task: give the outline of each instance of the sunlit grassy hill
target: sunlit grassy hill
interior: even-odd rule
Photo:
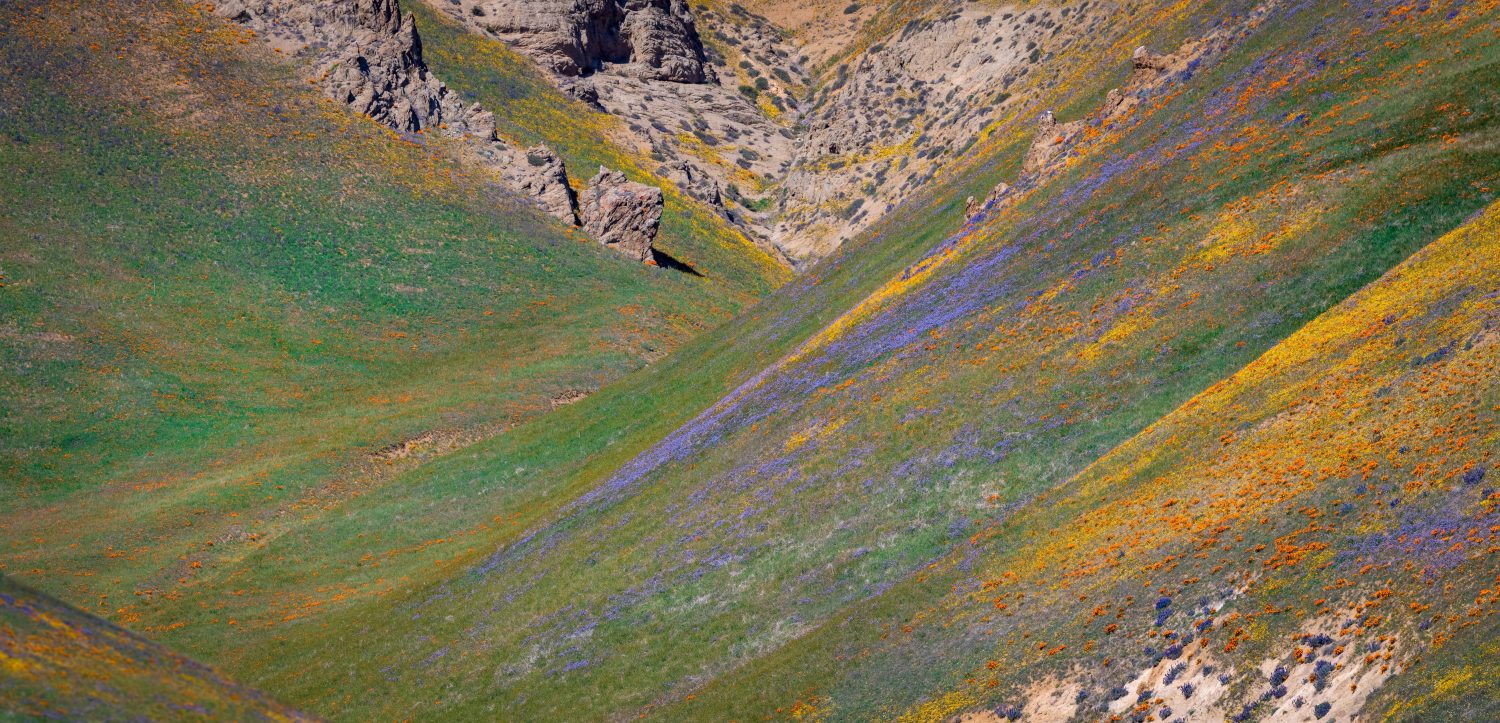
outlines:
[[[936,647],[862,668],[863,647],[828,642],[922,630],[909,619],[865,610],[921,611],[949,588],[913,582],[989,525],[1048,509],[1047,494],[1179,406],[1253,360],[1489,203],[1496,174],[1493,15],[1480,6],[1432,7],[1418,14],[1287,4],[1225,56],[1192,72],[1123,122],[1098,128],[1063,175],[945,238],[958,224],[948,186],[747,316],[620,387],[411,475],[401,494],[361,499],[335,530],[272,542],[251,569],[296,556],[322,539],[356,540],[334,560],[306,561],[324,577],[340,574],[358,600],[310,608],[311,623],[291,619],[279,634],[303,649],[248,648],[240,665],[258,684],[335,715],[410,714],[436,709],[470,717],[600,717],[658,710],[673,718],[747,718],[815,707],[850,719],[895,715],[949,689],[968,658]],[[358,573],[361,550],[379,560],[398,538],[442,565],[416,574],[400,557]],[[1117,79],[1080,76],[1072,88],[1096,100]],[[328,652],[359,641],[373,661],[328,662]],[[1010,142],[975,166],[1003,168],[1023,147]],[[375,581],[395,569],[416,583],[383,595]],[[670,423],[728,393],[699,417],[667,435]],[[938,711],[946,716],[985,699],[967,696]]]
[[[397,135],[322,98],[295,63],[279,57],[237,28],[183,2],[21,2],[0,6],[0,163],[5,207],[0,214],[0,480],[0,571],[153,636],[162,633],[138,609],[193,585],[209,555],[234,556],[378,489],[399,470],[577,400],[730,318],[786,279],[787,272],[706,209],[674,198],[658,244],[697,273],[637,266],[511,198],[439,138]],[[232,643],[194,650],[213,658]],[[556,125],[550,131],[571,141],[578,134]]]
[[[1043,82],[912,201],[755,305],[781,275],[711,219],[682,222],[665,242],[704,276],[634,267],[499,199],[427,139],[395,139],[298,90],[296,77],[179,6],[162,4],[162,24],[120,33],[193,48],[192,54],[123,50],[75,4],[45,3],[6,35],[10,99],[1,152],[50,170],[7,181],[47,200],[0,218],[23,244],[0,259],[19,319],[4,339],[14,398],[30,400],[7,418],[7,461],[24,493],[4,507],[1,571],[128,625],[301,709],[340,719],[967,720],[1493,718],[1495,560],[1497,185],[1500,181],[1500,11],[1494,2],[1336,3],[1196,4],[1142,0],[1114,19],[1143,27],[1097,39],[1116,56],[1059,57]],[[608,120],[572,108],[507,50],[418,9],[435,72],[500,112],[502,133],[552,142],[571,164],[650,165],[608,145]],[[1236,29],[1228,49],[1177,74],[1126,115],[1101,122],[1097,107],[1124,80],[1134,43],[1164,50],[1221,26]],[[1045,109],[1088,122],[1061,169],[966,221],[962,201],[1014,177]],[[163,56],[222,60],[117,101],[66,68]],[[195,90],[201,73],[232,94],[204,118],[163,115],[174,79]],[[865,29],[900,28],[885,7]],[[579,112],[575,133],[547,134]]]
[[[714,718],[747,715],[777,702],[760,691],[793,692],[783,709],[817,717],[1001,720],[1126,719],[1341,719],[1446,720],[1489,719],[1500,705],[1488,670],[1494,663],[1496,555],[1500,541],[1492,472],[1500,446],[1495,379],[1500,208],[1493,205],[1279,344],[1025,506],[985,518],[917,574],[771,655],[710,685],[674,713]]]
[[[216,672],[116,626],[0,576],[0,701],[7,703],[0,719],[125,720],[209,719],[249,721],[290,721],[314,719],[277,703],[258,692],[235,685]]]

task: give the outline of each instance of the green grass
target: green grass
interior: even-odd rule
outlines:
[[[225,679],[219,672],[196,663],[114,625],[0,576],[0,682],[1,720],[124,720],[139,717],[161,720],[195,716],[222,720],[297,721],[313,719],[279,704],[259,692],[244,688]]]
[[[141,1],[100,9],[88,3],[23,3],[5,9],[0,52],[16,71],[0,79],[1,194],[12,200],[0,214],[0,367],[0,479],[0,570],[139,629],[150,627],[135,606],[190,585],[203,550],[231,551],[312,522],[349,498],[371,493],[392,476],[370,453],[431,429],[472,440],[552,411],[553,399],[598,389],[735,315],[784,279],[786,272],[698,208],[668,223],[669,248],[703,276],[636,265],[547,219],[457,162],[439,139],[401,138],[324,100],[259,45],[242,45],[231,26],[173,2]]]
[[[65,153],[46,157],[62,178],[45,210],[13,221],[19,232],[70,218],[71,256],[153,282],[127,294],[56,264],[46,285],[7,255],[5,292],[58,288],[23,308],[90,325],[15,327],[16,370],[54,363],[15,388],[38,399],[19,421],[62,410],[16,458],[57,476],[3,519],[6,571],[100,610],[298,705],[333,717],[582,718],[745,719],[796,715],[799,701],[838,719],[865,719],[1013,702],[1025,682],[1076,663],[1101,670],[1061,578],[1105,533],[1157,535],[1155,507],[1109,507],[1125,498],[1153,499],[1158,479],[1187,495],[1223,492],[1191,472],[1216,461],[1220,435],[1288,413],[1286,394],[1343,367],[1302,366],[1291,381],[1235,386],[1235,404],[1184,418],[1181,404],[1227,379],[1495,199],[1497,155],[1493,22],[1468,16],[1450,26],[1431,17],[1372,31],[1345,8],[1314,7],[1273,23],[1152,109],[1103,134],[1065,174],[957,237],[959,200],[1010,174],[1029,137],[1020,112],[957,173],[761,303],[747,305],[765,279],[742,282],[706,263],[734,243],[682,252],[706,279],[633,268],[527,214],[499,213],[463,186],[404,185],[385,168],[360,174],[358,205],[329,205],[360,165],[337,153],[295,176],[219,190],[244,162],[224,160],[169,187],[200,202],[145,207],[155,225],[118,254],[97,229],[128,213],[94,217],[76,193],[109,143],[69,170]],[[572,165],[631,160],[604,147],[588,116],[523,72],[512,54],[417,11],[438,73],[499,111],[509,136],[552,142]],[[191,266],[152,249],[170,227],[186,258],[229,237],[212,201],[270,184],[256,206],[281,210],[255,238],[330,238],[379,263],[338,274],[342,253],[291,250],[292,263],[247,244],[231,277],[216,250]],[[96,360],[51,361],[65,346],[42,330],[86,338],[104,314],[128,333],[112,353],[135,373],[125,404],[73,381]],[[435,425],[516,424],[503,433],[454,451],[386,465],[349,454]],[[1027,573],[1028,602],[981,637],[971,587],[1008,571]],[[173,168],[227,151],[192,134],[120,163]],[[655,444],[681,451],[617,494],[571,507]],[[1426,354],[1475,317],[1434,308],[1431,319],[1411,322],[1412,352]],[[442,155],[395,143],[357,123],[335,133],[369,133],[364,143],[441,179]],[[1095,598],[1146,597],[1165,581],[1134,574],[1079,582]],[[1055,87],[1062,101],[1096,98],[1113,82],[1080,62]],[[445,250],[497,238],[472,256],[407,259],[408,221]],[[1125,664],[1088,680],[1098,694],[1150,656],[1125,638],[1100,644]],[[80,105],[79,95],[46,92],[32,122],[6,120],[6,136]],[[1249,594],[1238,609],[1317,592],[1316,575]],[[97,399],[129,412],[142,435],[84,418]],[[626,374],[635,365],[728,312],[739,318],[685,342],[651,367]],[[1245,671],[1290,630],[1276,620],[1242,654]],[[1189,541],[1166,535],[1129,552],[1143,567]],[[152,336],[135,333],[133,309],[172,302]],[[1271,542],[1299,519],[1290,511],[1269,528],[1246,527],[1246,545]],[[551,394],[603,385],[588,399],[544,414]],[[987,688],[983,663],[998,655],[1015,673]],[[541,131],[573,116],[589,119],[576,134],[548,139]],[[376,230],[346,226],[354,209],[382,208]],[[1021,633],[1073,651],[1040,660]],[[1432,684],[1427,711],[1453,710],[1452,692]],[[82,547],[62,548],[52,531],[75,524]],[[103,289],[71,310],[60,289]],[[79,123],[52,142],[90,148]],[[1406,363],[1404,350],[1368,367],[1384,375]],[[201,367],[188,338],[222,348]],[[84,468],[128,482],[89,487]],[[1143,612],[1129,619],[1131,637],[1149,633]],[[174,440],[153,458],[144,434]],[[431,287],[424,295],[389,292],[394,283]],[[312,401],[285,401],[285,390],[307,387]],[[123,169],[99,185],[133,187]],[[1091,543],[1081,553],[1057,549],[1069,538]],[[691,421],[721,399],[716,422]],[[652,313],[605,314],[633,302]],[[1331,507],[1333,486],[1306,502]],[[946,241],[954,250],[912,265]],[[256,140],[234,153],[271,153]],[[1339,350],[1373,349],[1338,336]]]
[[[749,715],[792,703],[801,689],[847,676],[828,637],[781,650],[789,636],[823,623],[834,637],[865,598],[903,579],[954,544],[950,525],[992,513],[983,498],[999,481],[1000,502],[1025,503],[1236,369],[1487,202],[1472,180],[1494,171],[1490,120],[1473,124],[1467,150],[1409,135],[1411,147],[1368,158],[1369,179],[1351,183],[1327,170],[1354,170],[1330,155],[1297,160],[1274,152],[1291,134],[1264,140],[1273,151],[1253,156],[1209,146],[1188,162],[1172,163],[1140,151],[1176,132],[1150,122],[1125,131],[1101,157],[1131,159],[1132,169],[1092,200],[1052,216],[1046,210],[1098,169],[1085,164],[973,236],[972,249],[855,329],[861,344],[898,333],[961,274],[1015,242],[1022,248],[987,277],[1015,304],[1051,288],[1124,237],[1136,241],[1120,266],[1101,266],[1020,327],[1007,304],[976,308],[943,331],[942,346],[1000,345],[1000,356],[957,350],[862,360],[818,356],[772,374],[771,388],[800,373],[829,373],[827,385],[791,407],[751,395],[721,440],[666,468],[620,502],[556,521],[562,507],[750,375],[781,357],[954,229],[951,189],[941,189],[749,314],[589,400],[402,475],[401,482],[347,505],[339,523],[306,527],[212,573],[223,579],[153,613],[157,620],[189,619],[233,579],[256,581],[261,594],[225,603],[227,609],[276,620],[278,588],[258,573],[282,559],[348,585],[352,594],[267,634],[286,643],[246,645],[230,658],[256,682],[335,716],[408,715],[437,706],[458,715],[594,716],[679,698],[706,676],[727,675],[708,709],[684,708],[668,717]],[[754,497],[732,491],[747,461],[766,464],[782,456],[793,435],[832,418],[846,420],[837,436],[801,447],[792,468],[819,483],[782,500],[747,543],[716,533],[685,542],[696,514],[730,523]],[[1352,148],[1418,127],[1445,97],[1485,119],[1495,115],[1474,79],[1488,66],[1451,59],[1445,81],[1377,101],[1384,122],[1334,126],[1311,150]],[[970,461],[862,496],[849,494],[863,478],[905,481],[900,462],[947,446],[975,420],[1024,435],[997,464]],[[1223,210],[1241,199],[1263,199],[1227,219],[1289,234],[1275,253],[1227,259],[1223,277],[1191,265],[1175,289],[1158,281],[1195,256]],[[1154,305],[1157,327],[1087,364],[1074,359],[1095,340],[1093,327],[1066,333],[1076,314],[1100,319],[1100,332],[1124,321],[1121,312],[1090,310],[1144,280],[1164,290]],[[1307,30],[1300,22],[1251,44],[1153,117],[1174,118],[1210,103],[1219,87],[1244,90],[1235,74],[1257,54]],[[1304,99],[1358,95],[1358,77],[1303,81],[1281,99],[1234,117],[1220,137],[1282,119]],[[657,575],[681,575],[678,554],[706,559],[724,546],[744,556],[730,568],[755,579],[748,588],[724,571],[633,594]],[[534,530],[558,544],[486,578],[465,572]],[[900,611],[926,603],[943,584],[902,583],[868,603]],[[371,653],[395,668],[331,663],[327,654],[379,631]],[[1079,421],[1053,429],[1026,420],[1064,403],[1087,410]],[[220,634],[206,620],[171,636],[190,649],[210,649]],[[891,693],[851,687],[845,714],[860,718]],[[445,685],[431,700],[362,696],[387,685],[429,691],[433,680]],[[924,665],[932,677],[909,682],[898,695],[920,696],[946,677],[942,666]],[[1373,76],[1410,61],[1394,52],[1357,66]],[[627,603],[576,643],[570,633],[615,607]],[[855,474],[843,466],[865,443],[875,448]],[[1299,196],[1264,195],[1284,180],[1303,188]],[[603,659],[562,672],[585,649]],[[373,553],[380,564],[365,570],[358,558]],[[1205,192],[1202,175],[1226,180]],[[832,392],[836,382],[853,378],[849,392]],[[903,419],[934,406],[943,413]],[[743,678],[729,672],[754,661]]]

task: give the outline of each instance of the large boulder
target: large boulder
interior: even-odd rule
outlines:
[[[538,145],[526,150],[506,172],[510,177],[510,185],[528,195],[543,211],[571,225],[578,225],[577,214],[578,200],[569,183],[564,162],[546,145]]]
[[[564,76],[584,76],[613,65],[636,77],[685,83],[704,83],[711,75],[691,11],[684,0],[464,0],[465,9],[479,25],[549,69]]]
[[[601,167],[582,197],[582,219],[584,229],[601,243],[620,252],[633,259],[644,262],[652,258],[652,245],[658,231],[664,205],[663,192],[658,188],[628,181],[624,173]]]

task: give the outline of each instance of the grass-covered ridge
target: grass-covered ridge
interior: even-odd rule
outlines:
[[[391,481],[395,471],[536,417],[625,375],[741,311],[787,275],[721,223],[700,223],[701,212],[663,231],[672,253],[692,264],[701,276],[635,265],[513,199],[435,138],[394,134],[322,98],[293,64],[262,47],[241,30],[182,2],[147,0],[108,4],[41,0],[0,6],[0,164],[9,171],[0,182],[0,284],[0,482],[0,571],[156,637],[168,627],[142,611],[191,587],[216,555],[232,559]],[[217,634],[192,651],[212,659],[235,644]],[[233,637],[238,622],[210,610],[201,619]],[[280,594],[320,583],[278,580]],[[407,439],[415,444],[377,454]]]
[[[349,460],[316,445],[348,438],[337,423],[349,399],[394,412],[347,422],[366,432],[417,423],[405,412],[488,388],[428,357],[406,357],[414,340],[485,360],[506,336],[450,332],[440,305],[399,329],[397,362],[374,343],[355,347],[364,379],[400,364],[412,394],[355,388],[283,423],[304,433],[276,449],[203,447],[199,480],[163,477],[142,443],[118,444],[97,470],[133,458],[139,478],[6,516],[4,570],[88,604],[303,708],[337,718],[603,719],[651,715],[670,720],[943,718],[961,713],[1022,717],[1033,684],[1051,677],[1084,718],[1231,702],[1322,705],[1318,659],[1346,664],[1430,646],[1435,674],[1400,675],[1373,691],[1372,709],[1415,718],[1487,711],[1458,693],[1490,663],[1488,606],[1464,626],[1485,577],[1493,432],[1494,211],[1499,154],[1494,2],[1359,7],[1288,3],[1240,47],[1179,80],[1120,124],[1095,128],[1066,172],[1007,207],[960,227],[961,199],[1016,164],[1031,125],[1019,115],[975,151],[973,178],[952,178],[742,316],[582,400],[434,458],[368,460],[343,477],[324,473]],[[1321,643],[1312,658],[1283,646],[1329,611],[1411,610],[1367,632],[1400,637],[1391,648]],[[539,407],[572,387],[544,374],[566,342],[529,303],[508,318],[537,332],[533,386],[514,384]],[[1118,82],[1089,65],[1072,66],[1048,100],[1069,120]],[[262,355],[276,372],[305,357],[341,380],[353,366],[284,344]],[[1315,690],[1277,696],[1255,667],[1271,656]],[[443,178],[444,156],[397,144],[398,166],[440,171],[392,178]],[[31,355],[80,332],[16,326],[13,340]],[[1211,697],[1186,636],[1234,675]],[[473,61],[475,83],[440,67],[457,86],[480,97],[504,59]],[[1427,578],[1455,585],[1448,601],[1425,612],[1410,608]],[[1212,25],[1184,3],[1145,3],[1145,16]],[[255,329],[275,310],[311,314],[301,296],[266,296]],[[1363,571],[1368,557],[1397,549],[1418,568]],[[261,432],[185,426],[205,445]],[[94,441],[35,457],[65,471]],[[649,324],[603,330],[651,345],[664,338]],[[478,58],[424,29],[446,63]],[[561,239],[547,266],[598,250]],[[1170,690],[1135,677],[1184,663]],[[81,547],[64,549],[50,532],[64,523],[81,529]],[[512,222],[555,228],[531,217],[497,214],[496,237]],[[556,141],[571,163],[604,152]],[[292,448],[314,450],[300,468],[283,462]],[[196,296],[207,309],[242,288]],[[93,306],[129,310],[135,296]],[[263,429],[268,414],[233,419]],[[67,308],[49,296],[34,309]],[[228,367],[253,380],[259,367]]]
[[[0,715],[7,720],[108,720],[201,718],[244,721],[293,721],[316,720],[277,703],[260,692],[235,685],[216,671],[185,658],[114,625],[0,576],[0,702],[6,704]]]
[[[858,244],[746,317],[642,377],[407,478],[430,514],[411,515],[412,497],[368,498],[336,536],[446,550],[407,590],[312,614],[327,629],[287,628],[307,645],[299,654],[249,649],[243,665],[259,683],[330,714],[359,717],[441,710],[453,715],[536,718],[665,712],[667,718],[749,718],[812,703],[852,719],[896,714],[945,689],[954,673],[940,649],[902,648],[887,668],[860,668],[858,642],[901,630],[866,609],[921,611],[941,589],[910,582],[993,520],[1028,514],[1045,494],[1189,399],[1245,365],[1490,202],[1497,166],[1491,16],[1471,4],[1396,15],[1287,4],[1256,34],[1210,66],[1196,69],[1120,125],[1098,129],[1069,170],[1011,207],[944,240],[956,222],[941,196],[882,226],[879,241]],[[704,390],[740,388],[638,456],[651,431],[706,404]],[[357,640],[387,667],[323,663],[326,653]],[[446,685],[433,700],[358,695],[352,690],[429,690]],[[1095,98],[1110,79],[1080,77],[1064,87]],[[286,539],[263,554],[288,559],[315,539]],[[352,569],[359,543],[337,554]],[[378,524],[400,515],[399,534]]]

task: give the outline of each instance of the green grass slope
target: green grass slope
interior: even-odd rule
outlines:
[[[1493,11],[1482,2],[1362,8],[1287,3],[1229,54],[1191,72],[1121,122],[1095,129],[1062,176],[952,235],[956,180],[733,324],[588,400],[400,476],[402,483],[345,504],[342,517],[274,540],[245,557],[218,556],[207,583],[148,613],[189,627],[162,633],[195,652],[244,643],[228,655],[245,678],[320,712],[353,718],[425,714],[522,719],[623,717],[659,711],[667,718],[748,718],[822,710],[850,719],[899,715],[961,681],[939,648],[861,668],[862,645],[839,643],[925,629],[897,613],[936,605],[948,588],[919,581],[989,525],[1046,510],[1048,493],[1185,402],[1247,364],[1489,203],[1498,170]],[[1041,100],[1020,110],[970,170],[981,179],[1015,163]],[[1046,101],[1098,98],[1116,80],[1080,70]],[[1144,16],[1215,21],[1184,5],[1142,5]],[[234,610],[243,630],[227,632],[203,610]],[[330,653],[358,643],[369,659],[332,661]],[[237,579],[249,582],[245,596],[221,596]]]
[[[162,648],[121,628],[0,576],[0,700],[7,705],[0,718],[83,720],[100,721],[198,719],[250,721],[290,721],[313,720],[254,691],[233,684],[213,670]]]
[[[547,413],[648,363],[747,307],[786,278],[787,272],[700,206],[675,205],[662,237],[672,252],[702,276],[635,265],[514,201],[435,138],[396,135],[325,100],[288,64],[238,29],[184,3],[20,2],[0,6],[0,161],[5,208],[0,211],[0,447],[0,570],[127,625],[145,625],[137,606],[171,596],[199,574],[204,551],[233,553],[328,514],[340,503],[380,488],[401,468]]]
[[[718,718],[752,715],[750,691],[794,692],[783,708],[811,718],[938,720],[961,714],[983,722],[1010,719],[1302,720],[1325,704],[1335,719],[1452,720],[1493,718],[1500,704],[1484,671],[1494,665],[1496,555],[1500,539],[1492,471],[1500,452],[1500,387],[1496,383],[1500,302],[1500,207],[1494,205],[1072,477],[1012,514],[989,519],[920,574],[761,661],[716,682],[667,716]]]
[[[1067,662],[1090,642],[1044,609],[1023,626],[996,606],[958,618],[956,595],[1005,575],[1006,553],[1026,540],[996,532],[1012,519],[1031,535],[1057,537],[1047,511],[1096,461],[1253,360],[1492,201],[1499,166],[1493,2],[1357,7],[1289,3],[1229,55],[1194,70],[1119,124],[1094,129],[1062,176],[955,233],[960,199],[1015,168],[1038,112],[1052,106],[1082,115],[1119,79],[1097,71],[1105,58],[1060,65],[1058,82],[1018,109],[927,195],[730,324],[579,402],[526,420],[489,439],[356,466],[356,473],[254,515],[249,505],[326,473],[267,464],[267,477],[221,477],[209,459],[181,501],[137,502],[167,543],[114,544],[125,515],[90,522],[93,543],[75,550],[35,541],[74,513],[58,504],[31,526],[31,511],[6,518],[7,571],[56,587],[310,711],[353,719],[418,716],[529,720],[657,715],[669,719],[942,717],[965,712],[1008,716],[1046,674],[1088,692],[1086,714],[1167,650],[1147,619],[1120,626],[1152,644],[1123,650],[1106,677],[1083,679],[1020,656],[1045,641]],[[482,40],[425,29],[439,73],[493,106],[505,93],[543,93],[541,119],[572,113],[538,85],[516,92],[494,78],[514,58]],[[1225,8],[1142,1],[1136,15],[1173,31],[1235,21]],[[425,364],[406,368],[436,395],[461,393]],[[1215,701],[1254,696],[1251,658],[1235,659],[1238,690]],[[1420,693],[1433,709],[1462,703],[1451,680]],[[604,153],[587,140],[558,146],[573,166]],[[153,490],[145,484],[88,501],[97,512]],[[518,139],[547,126],[522,112],[501,124]],[[1483,669],[1484,647],[1450,646],[1470,659],[1451,679]],[[301,414],[305,444],[326,434],[330,418]],[[1014,657],[997,657],[996,644],[1014,635]],[[1282,653],[1243,641],[1240,655]],[[1382,691],[1421,683],[1398,675]]]

